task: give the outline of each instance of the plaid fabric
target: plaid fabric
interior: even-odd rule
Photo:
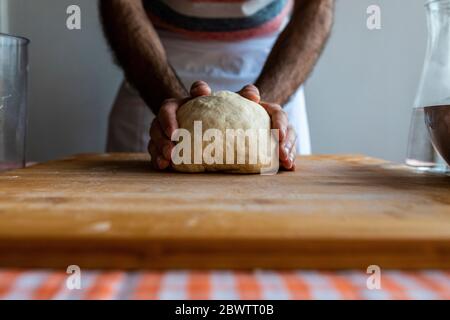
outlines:
[[[368,290],[366,286],[368,275],[362,272],[353,271],[331,272],[300,271],[272,272],[267,271],[241,272],[214,271],[210,272],[177,271],[161,272],[108,272],[90,271],[82,272],[82,290],[69,290],[65,284],[69,275],[63,272],[37,271],[0,270],[0,299],[55,299],[60,300],[91,299],[174,299],[215,299],[219,300],[242,299],[364,299],[450,299],[450,271],[431,271],[409,272],[388,271],[382,272],[381,282],[382,290]]]

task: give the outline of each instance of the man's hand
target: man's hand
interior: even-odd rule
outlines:
[[[192,86],[190,92],[190,96],[183,99],[169,99],[164,101],[157,116],[152,123],[150,130],[150,137],[151,139],[148,146],[148,150],[151,156],[152,163],[155,169],[160,170],[164,170],[170,167],[172,150],[174,147],[174,143],[170,140],[175,130],[178,129],[177,114],[178,108],[191,99],[202,96],[206,96],[211,94],[211,88],[204,81],[197,81]]]
[[[296,147],[296,143],[297,137],[294,129],[289,123],[288,117],[286,113],[280,105],[261,101],[260,93],[257,87],[253,85],[246,86],[238,93],[242,96],[263,106],[270,116],[272,123],[272,129],[278,129],[279,131],[280,165],[284,170],[295,171]]]

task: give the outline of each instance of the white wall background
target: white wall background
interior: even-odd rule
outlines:
[[[8,15],[9,11],[8,6],[8,1],[0,0],[0,32],[7,33],[8,33],[9,29],[9,19]]]
[[[336,20],[332,36],[324,54],[307,85],[307,98],[314,153],[361,153],[402,162],[405,155],[411,108],[420,74],[426,45],[426,29],[424,0],[337,0]],[[105,145],[107,116],[121,78],[121,72],[113,64],[99,26],[96,0],[9,0],[10,33],[31,38],[31,63],[28,150],[29,160],[45,160],[81,152],[102,152]],[[82,8],[82,31],[70,31],[65,28],[66,8],[73,3]],[[366,26],[366,8],[372,4],[378,4],[382,10],[382,29],[378,31],[369,31]],[[0,11],[2,3],[8,0],[0,0]]]

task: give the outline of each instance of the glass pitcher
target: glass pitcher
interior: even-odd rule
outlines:
[[[424,107],[443,105],[450,105],[450,0],[434,0],[425,4],[427,14],[428,34],[428,43],[425,61],[420,82],[413,108],[409,137],[406,164],[421,170],[430,171],[449,171],[445,162],[433,147],[426,127]]]
[[[24,167],[25,163],[25,145],[26,123],[27,95],[28,59],[28,46],[29,40],[4,34],[0,34],[0,171]]]

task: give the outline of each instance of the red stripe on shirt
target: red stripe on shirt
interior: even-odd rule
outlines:
[[[285,19],[291,11],[293,7],[293,1],[289,1],[288,3],[280,14],[272,20],[262,25],[255,28],[229,32],[207,32],[193,31],[176,27],[167,23],[158,17],[152,14],[151,12],[147,13],[149,17],[156,27],[184,35],[189,38],[203,40],[230,41],[238,41],[252,38],[266,35],[278,31]],[[195,0],[200,1],[202,0]]]

